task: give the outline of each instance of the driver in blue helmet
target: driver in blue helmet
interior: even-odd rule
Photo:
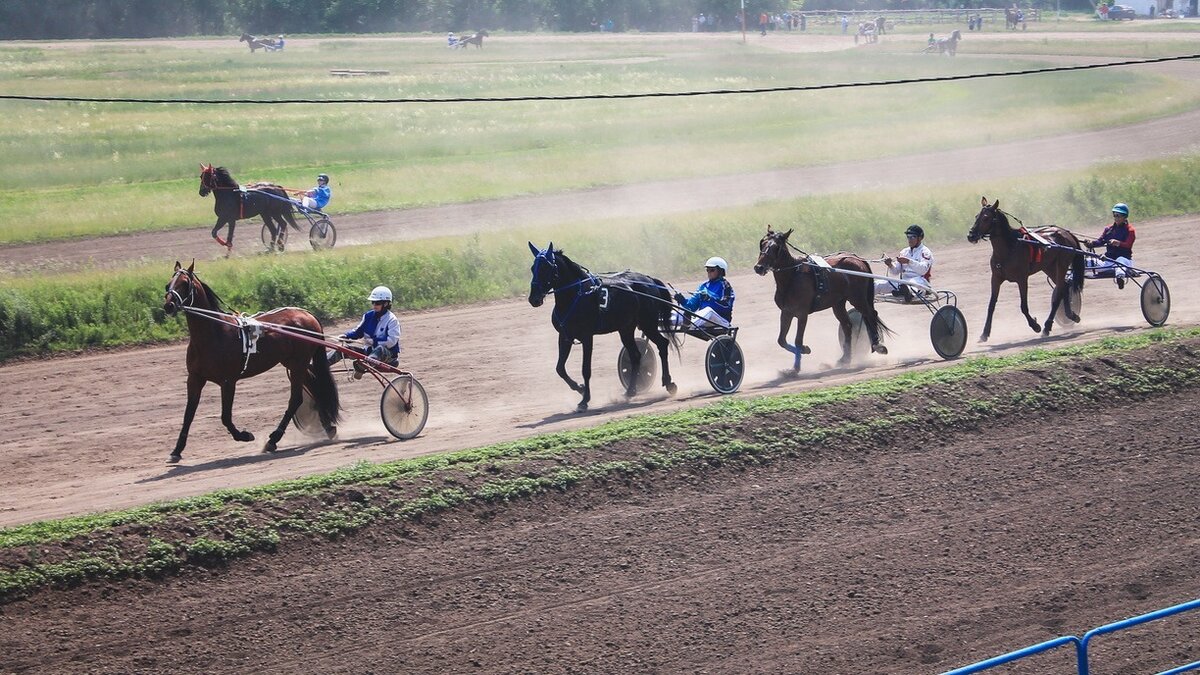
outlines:
[[[921,226],[912,223],[905,231],[908,246],[895,257],[883,256],[883,261],[887,268],[889,275],[897,277],[902,281],[918,284],[924,290],[931,290],[931,274],[934,261],[932,252],[923,242],[925,234]],[[908,300],[912,298],[913,290],[912,286],[884,280],[876,280],[875,291],[877,295],[889,294]]]
[[[300,201],[301,205],[307,209],[319,211],[323,209],[331,200],[331,190],[329,186],[329,176],[323,172],[317,175],[317,186],[305,192]]]
[[[676,292],[674,298],[677,304],[693,314],[688,315],[676,310],[673,314],[673,322],[675,326],[682,326],[689,317],[695,327],[702,328],[709,324],[724,327],[730,327],[735,294],[732,286],[725,277],[728,269],[728,263],[722,258],[713,256],[706,261],[705,267],[708,277],[689,298],[685,298],[682,293]]]
[[[372,304],[372,309],[364,314],[358,326],[354,329],[343,334],[340,338],[345,340],[362,339],[366,346],[352,346],[348,348],[377,360],[397,366],[400,349],[400,323],[391,309],[393,294],[387,286],[376,286],[367,298]],[[343,359],[343,354],[336,350],[329,350],[326,355],[330,364],[335,363]],[[357,359],[354,363],[354,379],[360,379],[365,370]]]
[[[1088,265],[1099,278],[1111,275],[1115,278],[1118,288],[1124,288],[1126,275],[1126,266],[1132,266],[1132,248],[1137,235],[1134,229],[1128,222],[1129,208],[1126,203],[1116,203],[1112,209],[1113,223],[1107,227],[1097,239],[1083,241],[1090,249],[1103,245],[1107,248],[1103,259],[1088,258]]]

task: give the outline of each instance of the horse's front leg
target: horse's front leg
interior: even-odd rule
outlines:
[[[1042,326],[1030,313],[1028,307],[1028,277],[1023,277],[1016,282],[1018,286],[1021,311],[1027,320],[1029,326],[1036,333],[1042,332]]]
[[[269,436],[268,440],[263,449],[263,453],[272,453],[276,452],[278,444],[285,432],[287,426],[292,420],[303,400],[303,383],[308,371],[305,369],[294,376],[289,370],[289,377],[291,381],[291,390],[288,405],[284,415],[279,425]]]
[[[181,459],[182,451],[186,444],[188,435],[200,398],[205,382],[203,378],[197,375],[189,373],[187,384],[187,400],[182,427],[177,440],[177,444],[168,459],[168,463],[178,463]]]
[[[253,434],[247,431],[237,429],[232,420],[232,408],[236,387],[236,380],[229,380],[221,383],[222,403],[222,407],[221,420],[223,424],[231,434],[234,439],[240,442],[249,442],[254,440]]]
[[[993,273],[991,287],[991,293],[988,306],[985,324],[979,340],[981,342],[985,342],[989,339],[995,307],[997,303],[1000,288],[1004,281],[1002,276]]]
[[[803,340],[807,322],[809,316],[806,312],[805,314],[796,315],[796,330],[794,340],[794,345],[792,349],[795,359],[793,369],[794,374],[800,371],[801,355],[810,352],[808,348],[804,346]]]
[[[218,219],[211,231],[211,235],[218,245],[227,247],[231,249],[232,245],[232,223],[228,223],[223,218],[218,218]],[[221,229],[227,225],[229,224],[230,229],[228,242],[220,236]]]
[[[575,381],[570,377],[566,370],[565,365],[573,346],[573,339],[569,337],[564,333],[559,333],[559,349],[558,360],[556,366],[556,371],[560,378],[564,380],[573,391],[579,392],[583,392],[583,388]]]
[[[582,398],[580,402],[577,406],[577,411],[580,412],[587,410],[590,399],[591,362],[593,349],[593,335],[587,335],[580,338],[582,350]]]

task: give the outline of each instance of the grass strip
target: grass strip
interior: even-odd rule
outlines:
[[[798,230],[791,240],[808,251],[867,250],[893,246],[903,223],[923,222],[931,242],[959,239],[979,208],[979,187],[960,186],[857,195],[830,195],[644,221],[581,222],[571,226],[359,247],[312,254],[216,261],[200,265],[198,271],[235,310],[250,311],[282,306],[304,306],[325,322],[360,315],[365,278],[402,290],[397,306],[413,310],[512,297],[528,290],[530,257],[525,238],[543,247],[552,240],[577,260],[596,270],[635,268],[669,279],[718,251],[736,268],[750,268],[766,223]],[[170,265],[145,265],[124,270],[90,271],[0,281],[0,359],[97,347],[142,344],[179,339],[187,333],[183,319],[166,316],[161,309],[164,285],[170,276]],[[1073,175],[1045,177],[1033,189],[991,184],[988,197],[1001,197],[1005,208],[1031,225],[1051,222],[1098,233],[1113,202],[1119,199],[1134,205],[1139,220],[1158,216],[1200,212],[1200,193],[1191,188],[1200,181],[1200,155],[1175,160],[1108,167],[1080,180]]]
[[[593,428],[545,435],[517,442],[377,465],[362,463],[335,472],[258,487],[230,490],[123,511],[29,524],[0,531],[0,602],[7,602],[44,587],[68,586],[90,580],[161,576],[191,565],[211,567],[307,538],[335,538],[379,523],[411,521],[465,505],[502,503],[618,476],[627,478],[684,467],[716,466],[733,460],[751,464],[795,456],[833,441],[850,441],[913,429],[961,430],[1009,415],[1105,402],[1115,389],[1132,398],[1160,395],[1200,383],[1199,329],[1158,330],[1055,349],[1038,349],[1010,356],[973,358],[956,365],[802,393],[747,399],[724,399],[713,406],[614,421]],[[1104,377],[1075,378],[1057,369],[1025,387],[1004,388],[996,395],[972,386],[994,375],[1059,367],[1079,359],[1097,359],[1106,364]],[[867,419],[853,418],[845,408],[863,400],[891,402],[916,393],[929,404]],[[1104,358],[1159,346],[1175,349],[1173,354],[1148,367],[1124,365],[1125,359]]]

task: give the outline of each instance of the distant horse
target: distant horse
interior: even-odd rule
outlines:
[[[478,50],[482,48],[483,38],[489,35],[486,30],[481,30],[468,37],[462,38],[455,43],[455,48],[463,48],[465,49],[468,44],[475,44]]]
[[[1024,228],[1015,229],[1010,225],[1006,213],[1000,210],[998,200],[990,205],[982,198],[982,208],[968,234],[967,240],[973,244],[984,238],[991,238],[992,254],[990,259],[991,277],[991,292],[986,322],[979,340],[985,343],[990,336],[993,314],[1001,285],[1006,281],[1016,283],[1019,290],[1021,311],[1034,331],[1048,337],[1060,303],[1064,303],[1065,313],[1072,322],[1079,322],[1079,317],[1071,307],[1069,288],[1083,290],[1085,259],[1079,239],[1067,230],[1052,226],[1043,227],[1033,230],[1034,237],[1027,237]],[[1050,312],[1043,327],[1029,314],[1027,298],[1029,276],[1043,271],[1054,285]],[[1078,253],[1067,250],[1039,245],[1036,237],[1069,249],[1079,249]]]
[[[1023,13],[1017,8],[1010,7],[1005,9],[1005,13],[1006,29],[1011,30],[1016,30],[1019,25],[1023,23]]]
[[[301,404],[306,388],[315,401],[322,426],[331,440],[336,434],[336,425],[340,418],[338,391],[330,370],[324,347],[267,329],[252,338],[246,331],[255,329],[253,325],[247,326],[234,315],[222,312],[216,294],[194,273],[194,263],[184,270],[176,261],[173,275],[166,287],[163,310],[172,315],[179,311],[185,311],[190,338],[187,351],[187,401],[182,427],[176,445],[169,458],[171,464],[180,461],[203,388],[208,381],[221,386],[222,402],[221,421],[235,440],[245,442],[254,441],[253,434],[234,426],[231,414],[237,382],[260,374],[280,364],[287,369],[290,382],[290,396],[284,416],[264,447],[264,452],[274,452],[288,424]],[[317,338],[322,336],[322,326],[309,312],[295,307],[270,311],[254,317],[258,321],[291,327]]]
[[[926,51],[935,51],[940,54],[946,54],[952,57],[956,55],[957,44],[962,38],[960,31],[956,29],[949,36],[937,39]]]
[[[261,184],[245,189],[224,168],[201,164],[199,196],[205,197],[212,191],[215,199],[214,211],[218,219],[212,230],[212,236],[216,242],[232,251],[236,221],[261,215],[272,236],[272,249],[282,251],[284,242],[284,229],[288,224],[295,229],[300,230],[292,215],[293,204],[283,188],[269,184]],[[228,240],[223,240],[219,235],[220,228],[228,224]]]
[[[857,309],[863,318],[874,353],[887,354],[887,349],[880,341],[880,331],[892,333],[876,313],[874,284],[873,279],[823,270],[806,259],[793,256],[789,249],[788,238],[793,231],[775,232],[768,226],[766,235],[760,240],[760,255],[753,269],[759,276],[773,270],[776,285],[775,302],[781,311],[778,344],[794,355],[793,373],[800,370],[801,356],[811,351],[802,343],[809,314],[831,308],[842,328],[843,355],[839,364],[849,363],[851,356],[851,338],[855,332],[846,307],[847,302]],[[871,274],[870,266],[865,260],[853,254],[839,253],[823,258],[832,269]],[[794,317],[797,327],[793,345],[787,342],[787,336]]]
[[[259,48],[263,48],[268,51],[278,49],[279,44],[274,38],[268,38],[256,37],[247,33],[243,33],[239,39],[240,42],[246,42],[253,54]]]
[[[677,389],[670,376],[667,349],[670,342],[662,331],[671,323],[672,297],[663,281],[637,272],[625,272],[598,278],[551,245],[541,251],[530,242],[529,247],[534,256],[529,302],[534,308],[542,305],[546,295],[553,293],[555,303],[551,315],[552,323],[559,335],[556,371],[571,389],[583,395],[576,411],[586,411],[590,398],[591,361],[594,335],[617,332],[631,360],[631,372],[640,372],[641,353],[635,340],[635,330],[640,329],[657,348],[662,368],[662,384],[672,396]],[[583,352],[582,385],[575,382],[565,371],[566,361],[576,340],[581,343]],[[625,394],[629,398],[636,394],[636,378],[632,378]]]

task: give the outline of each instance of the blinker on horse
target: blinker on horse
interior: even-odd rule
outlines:
[[[841,253],[823,258],[831,270],[827,273],[807,257],[799,258],[790,254],[788,238],[794,231],[776,232],[768,225],[766,234],[759,242],[760,255],[753,269],[761,276],[773,271],[776,284],[775,302],[780,311],[780,326],[777,344],[794,355],[792,373],[799,372],[802,355],[810,353],[810,348],[802,343],[809,314],[831,308],[842,329],[843,356],[837,363],[848,364],[851,358],[851,341],[854,331],[846,306],[848,301],[862,316],[874,353],[887,354],[887,348],[880,342],[881,331],[891,333],[874,308],[874,282],[868,278],[836,273],[840,270],[870,274],[870,266],[865,260],[853,254]],[[788,343],[787,335],[794,318],[797,327],[793,345]],[[818,275],[827,276],[819,280]]]
[[[657,349],[662,369],[662,384],[672,396],[678,390],[670,376],[667,347],[671,342],[662,332],[670,324],[672,304],[670,292],[661,280],[636,272],[626,272],[598,277],[570,259],[551,242],[546,249],[540,250],[529,241],[529,247],[534,257],[528,301],[532,307],[541,307],[547,295],[554,294],[554,304],[550,319],[558,335],[558,356],[556,371],[572,390],[583,394],[576,411],[586,411],[590,400],[591,361],[594,335],[617,332],[631,359],[632,372],[639,372],[641,357],[635,338],[635,330],[641,330]],[[582,385],[567,375],[565,364],[576,339],[583,349]],[[624,394],[630,398],[636,394],[636,377]]]
[[[1084,283],[1085,258],[1080,241],[1068,230],[1052,226],[1037,228],[1031,232],[1011,227],[1006,213],[1000,210],[998,199],[991,205],[984,196],[981,200],[982,207],[966,237],[971,244],[990,237],[992,248],[990,261],[991,277],[991,292],[985,325],[979,342],[986,342],[990,335],[994,310],[1001,285],[1006,281],[1016,283],[1019,291],[1021,312],[1034,332],[1041,332],[1044,337],[1050,334],[1055,315],[1061,302],[1069,319],[1078,323],[1079,318],[1071,306],[1069,288],[1081,291]],[[1028,277],[1043,271],[1054,285],[1050,312],[1043,327],[1028,311]],[[1053,246],[1042,245],[1040,241],[1047,242]]]
[[[259,375],[281,364],[287,370],[290,383],[290,395],[284,416],[264,447],[263,452],[275,452],[287,426],[302,403],[305,390],[310,393],[316,404],[322,426],[329,438],[333,439],[340,416],[338,392],[323,347],[250,323],[235,315],[221,311],[218,297],[194,272],[194,263],[185,269],[177,262],[166,288],[162,309],[169,315],[184,311],[190,337],[187,352],[187,401],[180,435],[168,461],[174,463],[180,461],[203,388],[209,381],[221,386],[222,402],[221,422],[236,441],[253,442],[254,435],[235,426],[232,420],[232,407],[238,381]],[[285,307],[254,316],[255,321],[322,336],[322,326],[313,315],[302,309]]]
[[[206,197],[211,192],[214,196],[214,212],[218,219],[211,232],[214,240],[232,253],[235,221],[261,215],[272,236],[272,249],[282,251],[284,228],[289,225],[299,232],[299,227],[292,216],[293,204],[283,188],[272,184],[262,183],[244,189],[224,167],[201,164],[199,196]],[[218,232],[228,225],[228,240],[222,239]]]

